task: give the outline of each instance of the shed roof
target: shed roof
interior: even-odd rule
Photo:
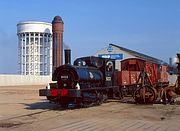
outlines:
[[[135,51],[122,47],[119,46],[114,44],[109,44],[109,45],[119,48],[119,49],[127,52],[139,58],[150,61],[154,63],[163,64],[161,63],[166,64],[168,64],[162,60],[149,56]]]

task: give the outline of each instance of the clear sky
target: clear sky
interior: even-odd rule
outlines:
[[[60,15],[64,22],[64,41],[72,50],[73,60],[77,57],[92,55],[102,48],[107,47],[109,43],[111,43],[146,54],[168,62],[169,57],[175,56],[178,51],[180,54],[180,0],[27,0],[0,0],[0,14],[1,18],[0,23],[0,73],[17,73],[18,49],[16,30],[16,26],[18,22],[30,20],[51,22],[56,15]]]

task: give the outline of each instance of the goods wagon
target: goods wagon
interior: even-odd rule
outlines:
[[[123,96],[133,96],[136,102],[139,103],[153,103],[157,99],[159,91],[163,92],[162,91],[162,89],[168,85],[168,66],[166,65],[162,65],[158,63],[152,63],[152,62],[137,58],[130,58],[121,61],[121,71],[116,72],[115,75],[115,81],[117,85],[119,85],[121,93],[122,91]]]

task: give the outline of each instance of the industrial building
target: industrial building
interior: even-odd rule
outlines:
[[[51,75],[52,73],[52,25],[51,23],[41,22],[31,21],[27,21],[25,22],[21,22],[17,24],[18,45],[18,63],[19,67],[18,71],[20,75]]]
[[[159,63],[164,63],[163,61],[147,55],[131,50],[123,47],[121,47],[117,45],[113,44],[109,44],[108,47],[106,47],[97,52],[95,55],[96,56],[104,58],[109,58],[114,59],[116,60],[115,67],[117,70],[121,70],[121,68],[120,61],[124,59],[133,58],[140,58],[146,60],[148,60],[152,62]]]

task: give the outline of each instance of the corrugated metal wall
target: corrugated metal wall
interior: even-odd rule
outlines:
[[[25,85],[46,85],[50,82],[51,82],[52,77],[50,76],[41,76],[25,75],[0,75],[0,86],[10,86]]]

